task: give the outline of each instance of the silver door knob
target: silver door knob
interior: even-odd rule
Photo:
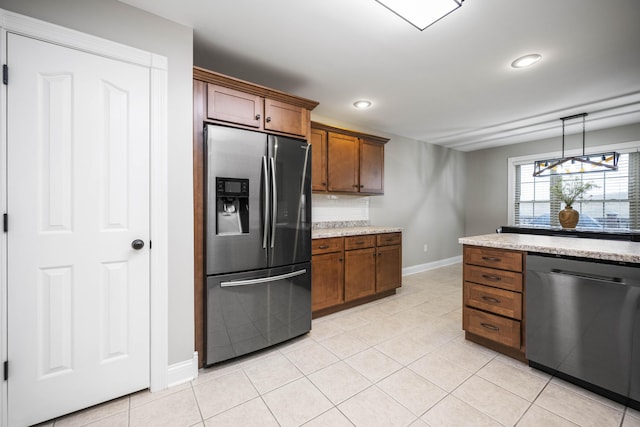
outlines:
[[[131,246],[133,249],[138,250],[142,249],[144,246],[144,241],[140,239],[135,239],[137,240],[132,241]]]

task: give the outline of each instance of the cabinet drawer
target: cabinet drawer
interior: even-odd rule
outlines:
[[[522,320],[522,294],[468,282],[464,282],[464,304],[470,306],[487,311],[519,320]]]
[[[345,250],[359,249],[362,248],[374,247],[376,244],[376,235],[361,235],[359,236],[353,236],[345,237]]]
[[[519,349],[521,345],[520,322],[484,312],[468,307],[464,307],[463,312],[463,326],[466,331],[502,344],[511,347]]]
[[[401,244],[401,233],[383,233],[376,236],[377,241],[376,242],[377,246],[396,245]]]
[[[472,282],[494,287],[518,292],[522,292],[523,275],[520,273],[476,266],[465,264],[463,273],[464,281]]]
[[[464,246],[464,262],[470,264],[519,272],[522,272],[523,258],[522,252],[491,248]]]
[[[314,239],[312,241],[312,255],[334,252],[338,252],[343,250],[344,246],[344,238],[338,237],[334,238]]]

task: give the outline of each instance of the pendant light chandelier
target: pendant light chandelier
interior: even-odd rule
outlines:
[[[595,154],[585,154],[585,119],[588,113],[583,113],[561,118],[562,124],[562,157],[558,159],[541,160],[535,161],[533,177],[537,177],[553,175],[565,175],[582,173],[612,171],[616,171],[618,167],[619,154],[615,151]],[[564,149],[565,143],[565,121],[574,119],[582,117],[582,155],[565,157]]]

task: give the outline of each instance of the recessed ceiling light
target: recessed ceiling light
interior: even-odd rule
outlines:
[[[359,109],[366,109],[372,106],[372,102],[367,100],[359,100],[353,103],[354,107],[358,108]]]
[[[510,65],[514,68],[523,68],[528,67],[540,61],[543,57],[539,54],[529,54],[516,59]]]

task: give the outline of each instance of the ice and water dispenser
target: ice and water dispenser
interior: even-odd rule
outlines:
[[[235,235],[249,232],[249,180],[236,178],[224,178],[216,177],[216,208],[217,212],[216,227],[216,235]]]

